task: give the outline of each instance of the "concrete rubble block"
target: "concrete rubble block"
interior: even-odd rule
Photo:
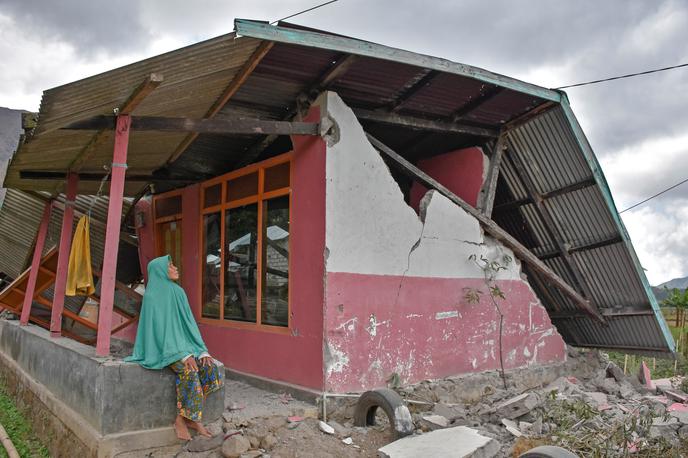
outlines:
[[[610,362],[607,366],[606,371],[607,376],[613,378],[618,382],[620,382],[626,379],[626,377],[622,369],[614,363]]]
[[[325,433],[330,435],[334,435],[335,434],[335,430],[333,427],[322,421],[319,421],[318,425],[320,430]]]
[[[187,451],[196,453],[208,451],[220,447],[223,443],[224,436],[222,434],[209,438],[198,435],[193,438],[187,445]]]
[[[248,439],[243,436],[239,435],[235,435],[227,439],[222,445],[222,456],[226,458],[236,458],[240,457],[243,453],[247,452],[251,447]]]
[[[335,433],[339,438],[343,438],[347,437],[351,435],[351,429],[344,426],[337,422],[333,420],[330,420],[327,424],[332,427],[335,431]]]
[[[599,408],[608,404],[607,396],[603,393],[599,392],[585,392],[583,396],[584,400],[589,404],[593,405],[598,408]]]
[[[520,429],[518,425],[515,421],[507,419],[502,419],[501,421],[504,426],[505,426],[507,431],[516,437],[520,437],[524,435],[523,434]],[[525,422],[520,422],[523,423],[527,423]],[[532,424],[527,424],[530,425]]]
[[[638,380],[646,387],[651,390],[656,389],[652,381],[650,370],[645,361],[642,361],[639,370],[638,376]]]
[[[526,414],[538,406],[541,402],[538,396],[534,393],[524,393],[520,395],[509,399],[496,406],[495,411],[500,416],[509,419],[514,419]]]
[[[438,403],[434,405],[432,412],[437,415],[440,415],[448,419],[450,422],[458,418],[463,418],[466,416],[466,412],[462,405],[456,404]]]
[[[342,439],[342,442],[347,445],[352,445],[353,443],[353,439],[351,437],[347,437],[347,438]]]
[[[676,438],[677,432],[682,425],[679,420],[673,417],[668,418],[670,419],[665,420],[662,418],[655,418],[649,430],[649,437],[654,438],[662,437],[670,441]]]
[[[379,456],[383,458],[406,458],[429,457],[458,458],[491,458],[497,456],[500,450],[500,444],[496,440],[480,435],[476,430],[463,426],[441,429],[424,434],[405,437],[378,449]]]
[[[688,403],[688,395],[678,390],[664,390],[664,394],[670,399],[677,402],[682,403]]]
[[[446,428],[449,424],[449,420],[445,417],[440,415],[425,415],[421,417],[421,425],[428,430],[432,431],[438,429],[442,428]]]
[[[545,393],[549,393],[553,391],[557,391],[557,393],[564,394],[576,393],[581,391],[580,387],[576,384],[572,382],[566,377],[559,377],[544,388],[543,390]]]
[[[269,434],[263,438],[260,443],[260,447],[264,449],[268,449],[268,450],[272,448],[276,445],[278,441],[276,437],[271,434]]]
[[[679,438],[688,439],[688,425],[683,425],[678,431]]]
[[[619,396],[627,400],[640,398],[640,395],[633,386],[633,385],[626,381],[619,384]]]

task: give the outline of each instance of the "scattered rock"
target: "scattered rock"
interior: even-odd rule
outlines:
[[[247,435],[246,437],[249,441],[251,448],[257,448],[260,446],[261,440],[261,439],[253,435]]]
[[[224,436],[220,434],[210,438],[198,435],[193,438],[187,445],[187,451],[196,453],[208,451],[220,447],[223,443]]]
[[[300,416],[306,418],[311,418],[318,419],[319,417],[319,411],[317,407],[313,406],[311,407],[305,407],[294,409],[294,416]]]
[[[585,401],[599,408],[599,407],[607,404],[607,397],[604,393],[598,392],[587,392],[583,395]]]
[[[264,456],[262,451],[255,450],[251,450],[240,455],[240,458],[258,458]]]
[[[426,415],[421,417],[421,423],[424,428],[431,431],[442,428],[446,428],[449,424],[449,420],[445,417],[440,415]]]
[[[273,448],[278,442],[277,438],[273,435],[269,434],[262,439],[260,443],[260,447],[268,450]]]
[[[651,374],[649,369],[644,360],[642,362],[639,369],[638,380],[649,389],[654,390],[655,388],[651,378]]]
[[[223,429],[221,421],[219,421],[208,424],[206,428],[210,434],[214,436],[218,436],[218,435],[222,436],[224,432]]]
[[[342,439],[342,442],[347,445],[352,445],[353,443],[353,439],[350,437],[346,437],[348,438]]]
[[[337,422],[332,420],[328,422],[328,425],[332,427],[334,429],[335,433],[339,438],[343,438],[351,435],[351,429],[344,426]]]
[[[318,425],[320,430],[325,433],[328,434],[332,435],[335,433],[335,429],[333,427],[322,421],[319,421]]]
[[[509,432],[516,437],[520,437],[523,436],[523,435],[515,421],[507,419],[502,419],[501,421],[502,423],[506,428],[508,432]],[[526,422],[522,422],[520,423],[524,423]]]
[[[688,395],[680,391],[676,390],[665,390],[664,392],[665,396],[674,401],[681,403],[687,403],[688,401]]]
[[[614,363],[610,362],[607,366],[606,370],[606,374],[610,377],[614,378],[617,382],[621,382],[626,379],[626,377],[622,369]]]
[[[276,416],[272,416],[274,417],[267,418],[264,423],[266,427],[270,430],[274,430],[278,429],[286,424],[286,420],[282,417]]]
[[[436,403],[433,408],[433,414],[440,415],[448,419],[450,422],[458,418],[463,418],[466,413],[462,406],[455,404]]]
[[[523,393],[522,395],[516,396],[505,401],[498,405],[495,409],[497,414],[508,419],[514,419],[526,414],[535,408],[540,404],[540,401],[535,393]]]
[[[250,449],[251,445],[248,439],[243,436],[239,435],[235,435],[224,441],[222,445],[222,453],[223,457],[228,458],[238,458],[242,454]]]
[[[232,420],[232,415],[230,412],[226,411],[224,413],[223,411],[222,417],[225,422],[231,422]]]
[[[679,438],[680,437],[686,439],[688,438],[688,425],[683,425],[678,431]]]
[[[420,435],[407,436],[378,449],[378,455],[384,458],[445,457],[467,457],[472,456],[486,458],[496,457],[500,450],[500,444],[494,439],[483,436],[473,429],[463,426],[441,429]]]

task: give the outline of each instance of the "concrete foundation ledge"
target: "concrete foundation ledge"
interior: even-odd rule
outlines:
[[[0,320],[0,374],[4,378],[10,392],[21,406],[26,408],[38,434],[44,438],[53,456],[77,456],[110,457],[127,452],[171,445],[177,442],[172,426],[176,411],[174,375],[170,370],[151,371],[115,358],[97,358],[93,348],[65,338],[52,339],[48,332],[36,326],[19,326],[18,321]],[[224,388],[208,396],[204,410],[204,422],[211,422],[219,418],[224,410]],[[219,372],[224,375],[224,366]]]

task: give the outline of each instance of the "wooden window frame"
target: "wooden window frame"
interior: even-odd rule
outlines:
[[[199,239],[198,300],[198,321],[203,324],[238,329],[260,331],[282,334],[291,334],[292,324],[292,267],[291,232],[289,239],[289,254],[288,267],[290,274],[288,280],[287,326],[271,325],[262,323],[262,310],[264,249],[263,234],[264,202],[277,197],[289,196],[289,220],[293,222],[292,207],[292,188],[294,171],[293,162],[293,151],[253,164],[201,183],[199,196],[200,210]],[[256,322],[243,322],[224,318],[225,270],[225,239],[226,211],[253,203],[257,204],[257,250],[256,313]],[[219,280],[220,290],[219,318],[203,317],[203,265],[206,261],[203,255],[205,238],[203,219],[205,215],[220,212],[221,271]],[[258,189],[256,194],[227,203],[227,182],[231,180],[258,171]],[[289,186],[263,193],[265,173],[266,169],[286,162],[290,162],[290,173]],[[203,209],[206,189],[221,182],[221,203]]]
[[[160,224],[171,222],[179,222],[181,231],[181,224],[183,220],[183,189],[179,189],[159,194],[153,196],[152,207],[155,243],[155,249],[156,257],[165,254],[161,254],[162,239],[160,231]],[[157,217],[157,205],[159,201],[175,196],[179,196],[182,201],[181,212],[162,217]]]

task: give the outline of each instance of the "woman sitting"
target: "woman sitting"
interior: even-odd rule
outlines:
[[[201,423],[203,401],[207,395],[221,388],[223,383],[214,360],[209,355],[191,311],[187,297],[183,289],[174,282],[180,277],[178,271],[172,262],[170,256],[162,256],[151,261],[148,265],[148,281],[144,295],[133,354],[124,360],[135,362],[148,369],[162,369],[169,366],[176,374],[177,407],[178,413],[174,424],[177,435],[180,439],[187,440],[191,439],[187,426],[208,437],[212,436]]]

